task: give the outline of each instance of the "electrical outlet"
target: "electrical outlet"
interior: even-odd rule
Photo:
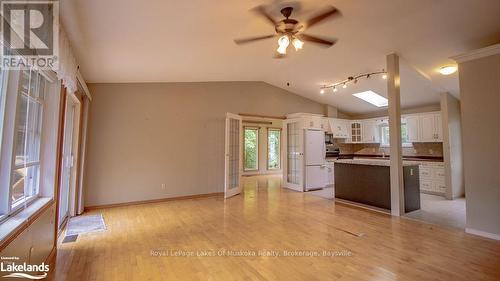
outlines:
[[[166,188],[166,184],[163,183],[161,186],[161,187],[164,191]]]
[[[429,154],[433,155],[431,154],[433,154],[433,149],[429,149]]]

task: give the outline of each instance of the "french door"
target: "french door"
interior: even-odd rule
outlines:
[[[226,114],[225,131],[225,199],[241,193],[242,189],[241,183],[242,165],[242,149],[243,133],[242,120],[241,116],[234,114],[228,113]]]
[[[304,191],[304,138],[303,121],[299,119],[295,120],[291,119],[284,122],[284,132],[285,136],[284,141],[284,146],[286,158],[285,158],[283,170],[283,175],[285,187],[299,191]]]
[[[74,164],[73,141],[74,143],[74,129],[76,106],[72,101],[70,97],[68,97],[65,119],[64,130],[64,134],[62,156],[62,161],[61,182],[59,194],[59,216],[58,220],[60,229],[65,220],[69,216],[70,198],[70,194],[72,178],[72,172]]]

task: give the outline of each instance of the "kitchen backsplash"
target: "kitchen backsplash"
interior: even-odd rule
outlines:
[[[334,146],[339,148],[341,154],[376,155],[381,155],[385,154],[387,157],[390,153],[390,147],[381,147],[380,144],[355,144],[345,143],[340,140],[336,139],[334,142]],[[443,157],[443,148],[442,143],[413,143],[413,147],[402,147],[403,156],[422,156]]]

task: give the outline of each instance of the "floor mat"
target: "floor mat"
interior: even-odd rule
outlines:
[[[72,235],[68,236],[65,236],[62,242],[64,245],[64,243],[68,243],[75,242],[77,240],[78,236],[79,235]]]
[[[86,233],[106,230],[106,226],[103,218],[101,214],[96,215],[80,216],[71,218],[68,223],[66,232],[66,236],[70,236],[75,235]]]

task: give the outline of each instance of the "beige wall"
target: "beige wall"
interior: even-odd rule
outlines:
[[[500,237],[500,170],[499,166],[500,152],[499,140],[500,136],[500,54],[495,55],[461,63],[459,67],[460,72],[461,104],[465,184],[467,221],[467,229],[494,234]]]
[[[90,114],[86,177],[85,186],[86,192],[85,205],[90,206],[218,192],[223,192],[224,174],[224,120],[226,112],[280,116],[295,112],[306,112],[324,114],[324,105],[315,102],[262,82],[214,82],[204,83],[89,84],[89,88],[94,97]]]

